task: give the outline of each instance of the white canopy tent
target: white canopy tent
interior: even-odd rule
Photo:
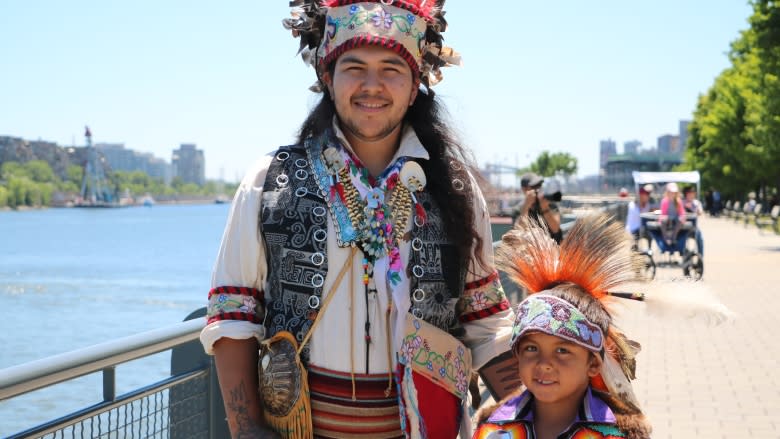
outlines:
[[[672,182],[679,183],[687,183],[696,184],[697,188],[697,193],[700,194],[700,174],[698,171],[680,172],[645,172],[633,171],[632,174],[635,184],[635,193],[637,193],[640,186],[648,183],[655,184],[659,184]]]

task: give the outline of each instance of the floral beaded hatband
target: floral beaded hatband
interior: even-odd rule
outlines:
[[[292,31],[294,37],[301,37],[300,53],[305,63],[314,66],[319,75],[325,67],[345,52],[358,47],[377,46],[392,50],[404,59],[423,84],[431,87],[442,80],[441,67],[461,64],[460,55],[448,47],[443,46],[441,33],[447,28],[442,9],[444,0],[381,0],[367,1],[345,0],[294,0],[289,3],[293,9],[291,18],[283,20],[284,27]]]
[[[516,318],[512,328],[512,333],[509,346],[514,349],[515,345],[526,333],[539,332],[561,338],[579,345],[592,352],[599,353],[603,350],[604,337],[601,328],[588,320],[585,315],[573,305],[562,299],[548,294],[533,294],[519,304],[516,310]]]

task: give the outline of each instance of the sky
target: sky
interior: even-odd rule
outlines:
[[[170,162],[172,151],[182,143],[195,143],[205,154],[207,178],[237,181],[254,161],[279,146],[293,143],[296,131],[319,96],[308,91],[316,76],[296,55],[299,42],[280,26],[290,11],[287,0],[164,0],[103,1],[95,0],[0,0],[0,135],[56,142],[63,146],[84,144],[84,125],[90,126],[94,142],[123,143],[126,148],[151,153]],[[449,0],[446,4],[448,26],[444,42],[462,54],[464,66],[445,69],[443,82],[433,88],[445,103],[461,140],[473,150],[479,164],[494,163],[519,167],[528,166],[542,151],[567,152],[579,159],[579,176],[597,174],[599,140],[611,138],[619,144],[636,138],[646,147],[654,147],[660,134],[677,134],[680,119],[690,119],[699,95],[706,92],[720,72],[727,67],[729,46],[747,26],[751,9],[746,0],[663,0],[636,2],[617,0],[504,1],[500,2]]]

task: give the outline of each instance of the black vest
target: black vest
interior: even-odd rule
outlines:
[[[327,144],[325,136],[307,142],[305,147],[299,145],[283,147],[275,152],[263,186],[259,223],[262,230],[268,263],[266,316],[265,325],[268,338],[283,330],[292,332],[300,343],[310,327],[321,305],[325,278],[328,272],[327,244],[328,216],[332,216],[337,231],[339,247],[349,246],[353,237],[351,223],[344,207],[339,201],[328,203],[330,176],[323,162],[322,151]],[[426,191],[415,195],[426,211],[427,219],[423,226],[415,222],[411,235],[410,260],[407,265],[407,275],[410,280],[411,313],[459,338],[464,334],[458,319],[456,304],[463,291],[466,270],[459,266],[456,249],[447,236],[438,206]],[[304,348],[303,359],[308,361],[308,349]]]

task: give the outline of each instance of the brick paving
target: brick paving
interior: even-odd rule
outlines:
[[[657,317],[645,314],[642,303],[629,303],[617,318],[618,325],[644,347],[638,357],[637,379],[634,383],[635,392],[654,429],[653,438],[780,438],[780,236],[768,231],[760,233],[754,225],[745,226],[730,219],[706,217],[699,220],[705,243],[704,276],[699,287],[707,288],[737,316],[732,320],[719,325],[708,324],[704,318],[674,319]],[[679,266],[658,269],[657,278],[663,280],[682,277],[682,270]]]
[[[702,319],[664,321],[645,315],[638,304],[622,314],[619,323],[624,330],[644,346],[638,358],[637,379],[634,383],[635,391],[654,427],[654,438],[780,438],[780,331],[776,334],[771,331],[780,327],[780,236],[768,231],[760,233],[754,225],[745,226],[725,218],[703,218],[700,223],[705,245],[704,276],[701,282],[737,315],[732,321],[716,326],[709,325]],[[659,269],[658,279],[680,277],[683,271],[677,267]]]

